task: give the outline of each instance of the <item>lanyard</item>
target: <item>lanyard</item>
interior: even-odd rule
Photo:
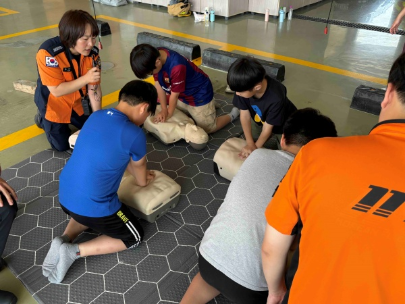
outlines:
[[[65,48],[65,54],[67,58],[72,72],[75,80],[76,78],[77,80],[77,75],[73,65],[72,63],[71,56],[70,52],[68,52]],[[85,96],[81,88],[79,90],[81,97],[83,97]],[[81,76],[80,73],[81,75],[80,70],[80,66],[78,62],[79,72],[79,77]]]

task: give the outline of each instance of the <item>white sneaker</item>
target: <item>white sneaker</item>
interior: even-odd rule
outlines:
[[[235,93],[234,90],[233,92],[229,86],[228,84],[225,90],[226,93]]]

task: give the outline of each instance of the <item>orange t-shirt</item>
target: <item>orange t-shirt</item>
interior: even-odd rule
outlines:
[[[65,52],[59,52],[53,57],[47,49],[40,49],[37,53],[36,58],[39,76],[43,86],[57,86],[64,82],[73,81],[74,77],[67,58]],[[63,96],[57,97],[53,95],[49,91],[39,96],[47,96],[47,100],[42,101],[46,103],[46,111],[45,118],[50,121],[60,123],[70,123],[72,108],[79,116],[83,115],[83,108],[81,104],[81,96],[78,90],[74,92]],[[88,56],[80,56],[80,75],[82,76],[86,74],[88,69],[92,68],[93,58],[98,61],[98,48],[96,53],[90,53],[92,57]],[[72,60],[73,66],[76,72],[76,76],[79,77],[77,60]],[[84,86],[81,91],[86,95],[86,86]],[[100,82],[95,83],[89,83],[93,85],[101,83]],[[42,90],[45,88],[36,88]]]
[[[403,285],[405,266],[405,120],[391,120],[379,124],[366,136],[317,139],[302,148],[265,212],[268,224],[283,234],[291,234],[300,217],[303,225],[299,251],[299,264],[292,285],[288,304],[336,304],[358,303],[371,304],[384,304],[405,303],[405,289]]]

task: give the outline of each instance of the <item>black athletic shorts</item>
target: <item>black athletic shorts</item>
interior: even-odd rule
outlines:
[[[122,204],[121,208],[115,213],[109,216],[101,217],[88,217],[79,215],[72,212],[67,209],[61,204],[61,209],[79,223],[92,229],[104,235],[117,239],[121,239],[128,248],[132,248],[138,246],[142,241],[144,234],[143,230],[137,219],[126,205]]]
[[[257,291],[251,290],[237,283],[218,270],[202,257],[201,253],[199,256],[199,269],[201,276],[207,283],[215,288],[223,294],[227,298],[233,302],[243,304],[266,304],[268,295],[268,291]]]

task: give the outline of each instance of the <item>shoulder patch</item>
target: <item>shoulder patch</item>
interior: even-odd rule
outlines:
[[[56,59],[53,57],[46,56],[45,60],[47,68],[48,67],[59,67],[59,65]]]
[[[65,48],[60,40],[60,39],[58,36],[47,40],[40,46],[39,50],[41,50],[42,49],[47,51],[50,55],[54,57],[61,53],[65,51]]]
[[[56,53],[58,53],[64,49],[64,47],[62,46],[58,46],[54,48],[53,47],[53,51],[54,55]]]

